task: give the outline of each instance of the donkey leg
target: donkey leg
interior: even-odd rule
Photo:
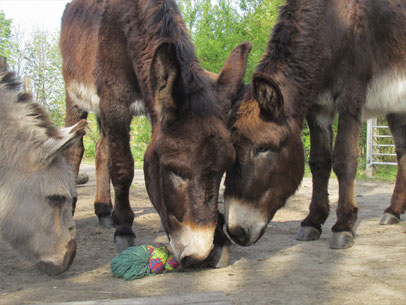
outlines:
[[[354,235],[353,230],[357,217],[358,208],[354,200],[354,183],[358,161],[358,141],[361,125],[360,120],[352,115],[347,113],[340,114],[337,134],[333,157],[333,168],[339,183],[339,196],[337,210],[337,220],[335,224],[332,228],[333,234],[330,247],[334,249],[342,249],[352,247]]]
[[[67,161],[72,167],[74,171],[76,177],[78,176],[80,164],[84,153],[83,138],[81,138],[78,142],[65,152],[65,157]],[[72,126],[78,122],[82,119],[87,119],[87,112],[83,111],[73,104],[68,92],[66,92],[66,108],[65,127]]]
[[[384,214],[381,220],[380,224],[384,225],[389,224],[395,224],[400,222],[400,215],[404,213],[406,209],[406,115],[402,114],[392,114],[387,116],[387,119],[395,142],[398,166],[397,173],[396,182],[389,207],[385,209]]]
[[[106,137],[109,155],[108,162],[109,172],[114,189],[114,209],[112,213],[112,217],[116,230],[114,235],[114,239],[118,253],[129,247],[134,245],[135,235],[132,229],[134,214],[130,206],[129,197],[129,191],[134,175],[134,164],[129,142],[129,126],[132,119],[128,111],[113,114],[109,113],[102,118],[102,127],[106,133]],[[118,121],[117,117],[121,118]]]
[[[113,221],[111,217],[111,212],[113,207],[111,202],[110,181],[110,177],[108,167],[108,151],[107,142],[103,131],[101,134],[96,146],[96,189],[94,202],[94,206],[95,214],[98,216],[100,225],[107,228],[111,228],[114,227]]]
[[[79,171],[81,161],[84,153],[83,138],[80,138],[80,140],[70,148],[65,151],[65,158],[68,163],[72,166],[76,179],[77,179]],[[66,109],[65,126],[68,127],[74,125],[82,119],[87,119],[87,112],[83,111],[73,104],[68,92],[66,92]],[[74,200],[73,205],[72,214],[74,214],[76,206],[76,200]]]
[[[309,164],[312,172],[313,190],[308,216],[301,222],[301,226],[295,239],[306,241],[319,239],[320,235],[322,231],[321,226],[325,221],[329,214],[328,187],[329,176],[331,172],[332,154],[332,144],[333,134],[331,125],[335,114],[317,106],[312,108],[307,116],[307,120],[310,132],[311,147]]]

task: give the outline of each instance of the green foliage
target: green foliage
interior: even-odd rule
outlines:
[[[257,65],[265,52],[267,43],[269,40],[271,31],[277,19],[279,12],[279,7],[286,2],[283,0],[240,0],[240,6],[244,13],[244,18],[243,25],[245,29],[244,36],[245,36],[245,40],[250,41],[253,47],[251,51],[247,67],[246,80],[250,79]]]
[[[0,12],[0,56],[6,57],[7,58],[9,56],[10,52],[10,41],[11,29],[12,21],[11,19],[7,19],[3,11],[1,9]]]
[[[25,32],[22,26],[17,24],[17,25],[13,24],[11,30],[10,40],[7,60],[10,70],[15,71],[21,79],[23,77],[24,55],[24,50]]]
[[[395,179],[397,172],[397,168],[396,166],[380,165],[375,165],[373,171],[373,178],[379,180],[389,181],[393,182]],[[369,180],[372,177],[368,177]]]
[[[144,116],[140,116],[133,119],[130,126],[130,136],[131,150],[133,155],[136,168],[142,168],[143,162],[144,153],[146,149],[150,142],[151,136],[151,125],[148,119]],[[95,158],[96,146],[99,136],[100,131],[97,125],[97,120],[94,114],[89,114],[88,119],[89,127],[83,141],[85,149],[84,159],[91,159]]]
[[[52,33],[39,29],[34,31],[24,50],[24,74],[31,77],[33,84],[33,94],[35,102],[39,103],[46,107],[55,123],[59,126],[63,126],[64,112],[65,107],[64,104],[65,99],[64,84],[61,70],[62,68],[62,61],[59,49],[59,32]]]
[[[308,160],[309,160],[310,154],[310,134],[309,129],[306,121],[304,124],[304,127],[302,131],[302,139],[304,147],[305,153],[305,159]]]
[[[31,80],[32,84],[32,92],[35,102],[42,104],[49,112],[52,120],[59,126],[63,126],[65,105],[64,107],[65,95],[63,78],[61,73],[62,61],[59,49],[59,32],[50,33],[46,30],[42,29],[33,29],[27,34],[20,25],[13,25],[11,19],[7,19],[3,12],[0,10],[0,56],[6,56],[10,69],[18,73],[20,77],[25,77]]]
[[[272,28],[278,16],[278,7],[284,4],[285,0],[177,0],[186,26],[189,30],[196,49],[197,55],[205,69],[214,72],[219,72],[233,48],[243,41],[250,41],[252,45],[247,67],[245,82],[249,82],[256,67],[265,52]],[[36,102],[43,104],[50,113],[52,120],[59,126],[63,126],[65,111],[65,92],[61,69],[62,62],[59,50],[59,32],[51,33],[41,29],[35,29],[28,34],[18,25],[13,24],[11,19],[7,19],[0,9],[0,56],[6,56],[11,69],[15,71],[21,76],[29,76],[33,83],[33,94]],[[150,141],[151,129],[149,121],[144,117],[134,118],[131,127],[131,147],[136,167],[142,167],[144,152]],[[88,119],[90,128],[84,138],[85,152],[85,158],[94,158],[96,144],[99,137],[99,132],[95,117],[91,114]],[[365,168],[366,140],[366,123],[362,128],[359,144],[362,160],[358,163]],[[307,161],[310,153],[310,136],[306,123],[302,133]],[[334,136],[337,129],[337,119],[333,125]],[[388,176],[392,176],[394,167],[390,167]],[[377,167],[377,174],[383,171],[381,167]]]
[[[245,80],[248,83],[257,64],[264,54],[271,30],[276,20],[278,13],[278,7],[285,1],[279,0],[242,0],[238,1],[226,0],[221,1],[199,0],[180,0],[178,3],[186,25],[189,29],[199,58],[203,67],[207,70],[217,73],[220,71],[226,59],[234,47],[244,41],[250,41],[252,45],[252,50],[248,62]]]
[[[84,154],[84,158],[88,159],[92,159],[95,158],[96,152],[96,145],[99,138],[100,131],[97,125],[97,120],[95,115],[93,114],[89,114],[87,119],[88,123],[88,129],[86,130],[86,134],[84,138],[83,137],[83,142],[85,150]]]
[[[230,52],[239,42],[245,39],[239,39],[242,35],[241,18],[231,3],[231,1],[220,1],[219,4],[212,4],[210,0],[206,0],[201,4],[199,12],[199,18],[196,22],[196,30],[192,34],[193,39],[197,50],[197,55],[205,69],[214,72],[219,72],[222,66]]]
[[[142,167],[144,157],[144,153],[151,140],[151,131],[152,133],[151,125],[148,119],[144,116],[134,118],[131,124],[131,136],[130,140],[132,144],[131,148],[135,162],[135,167]]]

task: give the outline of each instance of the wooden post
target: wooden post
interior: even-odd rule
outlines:
[[[32,85],[32,81],[31,77],[28,76],[24,76],[23,79],[23,89],[25,93],[29,93],[32,94],[32,90],[33,86]]]
[[[177,296],[163,296],[139,297],[128,299],[108,299],[88,301],[65,302],[59,303],[41,303],[44,305],[154,305],[158,304],[163,305],[171,305],[175,304],[180,305],[205,305],[209,304],[216,305],[231,305],[231,301],[227,298],[224,292],[208,292],[202,293],[189,294]]]
[[[8,70],[7,59],[5,57],[1,56],[0,57],[0,72],[2,71],[6,71]]]

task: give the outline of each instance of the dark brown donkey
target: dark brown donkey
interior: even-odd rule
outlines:
[[[304,159],[301,135],[304,119],[308,121],[311,139],[310,165],[313,177],[313,192],[309,215],[302,222],[297,238],[301,240],[314,240],[319,238],[322,226],[329,214],[328,191],[328,182],[332,166],[339,182],[339,197],[337,211],[337,221],[333,227],[332,248],[349,248],[353,242],[353,231],[358,209],[354,199],[354,179],[356,174],[358,153],[357,143],[362,120],[370,116],[386,115],[395,141],[398,161],[398,174],[391,202],[380,223],[387,224],[398,223],[406,205],[406,3],[402,0],[385,1],[373,0],[348,1],[344,0],[288,0],[281,12],[268,44],[268,48],[253,77],[251,87],[246,90],[243,100],[236,105],[230,127],[237,154],[235,166],[227,172],[225,198],[225,215],[229,233],[236,242],[242,245],[248,245],[257,241],[276,212],[296,190],[303,177]],[[338,117],[338,130],[333,151],[332,121],[336,113]]]
[[[223,243],[221,232],[214,236],[218,216],[217,207],[219,185],[223,173],[233,163],[235,154],[223,117],[223,112],[229,109],[231,100],[235,98],[242,81],[250,48],[247,42],[234,49],[216,80],[209,78],[199,63],[175,1],[165,0],[108,0],[104,1],[88,0],[77,0],[67,5],[62,22],[61,48],[63,59],[63,72],[66,86],[67,126],[72,125],[92,111],[100,120],[102,135],[97,145],[96,165],[97,181],[95,200],[95,212],[102,223],[108,223],[110,215],[116,228],[115,241],[119,252],[133,244],[135,236],[131,228],[134,216],[129,201],[129,188],[133,178],[134,167],[129,142],[129,127],[132,117],[145,111],[149,117],[152,125],[152,139],[145,155],[144,171],[147,189],[151,200],[158,212],[177,258],[185,266],[196,264],[206,259],[213,248],[213,243]],[[83,143],[69,152],[68,157],[77,175],[83,152]],[[109,186],[110,178],[114,186],[115,204],[112,211]]]

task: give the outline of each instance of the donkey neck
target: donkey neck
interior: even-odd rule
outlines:
[[[256,69],[256,72],[261,72],[267,74],[277,83],[281,90],[284,99],[285,113],[288,117],[296,118],[302,125],[306,111],[316,96],[322,82],[321,79],[322,72],[326,64],[325,44],[322,29],[324,22],[319,22],[323,19],[322,15],[326,8],[326,1],[288,0],[286,4],[281,9],[278,21],[274,28],[267,46],[265,54]]]
[[[150,82],[150,69],[155,49],[164,41],[170,41],[176,45],[176,52],[179,62],[186,94],[189,101],[199,100],[199,96],[205,95],[208,87],[210,89],[210,79],[206,75],[197,58],[194,47],[185,26],[175,1],[169,0],[151,0],[145,1],[140,0],[136,1],[122,1],[120,19],[127,42],[127,47],[129,51],[129,55],[136,70],[137,76],[141,84],[140,88],[144,97],[146,103],[153,103],[153,96],[148,86]],[[191,102],[184,106],[189,107],[191,111],[198,114],[203,111],[207,111],[215,113],[215,107],[203,107],[197,103]],[[146,106],[152,118],[154,118],[151,105]]]

